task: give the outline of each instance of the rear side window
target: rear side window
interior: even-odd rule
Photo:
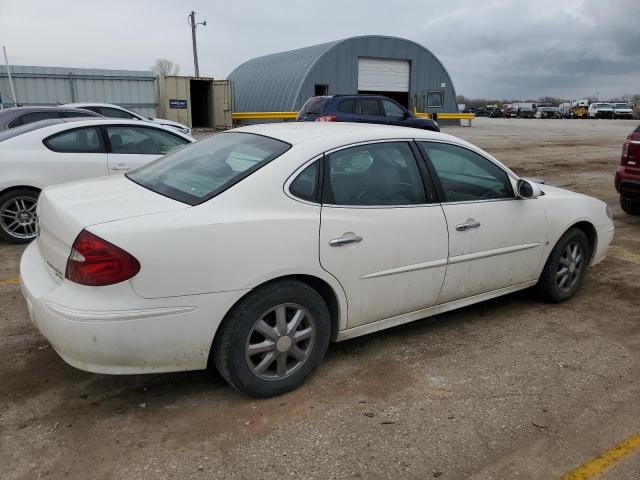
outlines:
[[[379,101],[376,99],[361,99],[357,101],[357,113],[362,115],[373,116],[383,116],[384,114],[381,110]]]
[[[299,114],[323,114],[328,103],[331,97],[325,97],[319,96],[310,98],[303,106]]]
[[[423,204],[427,203],[424,187],[418,165],[409,145],[405,142],[384,142],[348,148],[329,154],[325,166],[323,197],[323,203],[348,206],[391,206]]]
[[[343,113],[347,113],[351,114],[354,113],[355,101],[354,99],[348,99],[340,102],[338,106],[338,111]]]
[[[162,155],[189,142],[175,135],[152,128],[146,127],[108,126],[106,128],[111,146],[111,152],[115,154],[139,154]]]
[[[64,153],[104,153],[105,150],[101,135],[96,127],[84,127],[55,134],[45,139],[43,143],[52,151]]]
[[[27,113],[15,119],[9,124],[9,128],[13,128],[22,125],[26,125],[34,122],[43,120],[56,118],[60,118],[59,112],[35,112]]]
[[[315,161],[303,170],[289,186],[289,190],[291,194],[301,199],[308,201],[316,201],[319,170],[319,161]]]
[[[177,150],[126,175],[129,179],[142,186],[167,197],[192,205],[197,205],[215,196],[234,185],[291,148],[289,144],[275,139],[253,134],[230,132],[217,134]]]
[[[98,112],[104,116],[109,118],[113,118],[134,119],[139,117],[125,111],[113,108],[107,107],[98,107]]]
[[[64,118],[72,118],[89,117],[96,118],[96,115],[91,114],[93,113],[86,112],[76,111],[78,112],[70,111],[65,111],[60,113],[61,117]]]

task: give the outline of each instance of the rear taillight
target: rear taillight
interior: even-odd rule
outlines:
[[[83,230],[75,240],[67,263],[65,277],[71,281],[80,284],[90,286],[103,286],[110,285],[125,281],[135,276],[140,271],[140,264],[133,256],[116,246],[87,231]]]
[[[624,143],[622,150],[621,165],[626,165],[628,161],[629,146],[631,141],[632,136],[630,133]]]
[[[317,122],[335,122],[336,120],[336,116],[334,115],[323,115],[318,117],[314,120]]]

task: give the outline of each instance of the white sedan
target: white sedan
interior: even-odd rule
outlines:
[[[489,154],[451,135],[398,127],[349,124],[288,123],[251,126],[218,134],[168,155],[125,176],[92,180],[44,189],[39,202],[40,233],[21,258],[21,282],[32,321],[66,362],[80,369],[109,374],[131,374],[199,369],[215,365],[224,378],[241,393],[261,397],[280,394],[299,386],[318,367],[331,340],[342,340],[398,325],[533,286],[545,299],[556,302],[571,298],[582,283],[587,267],[603,260],[614,232],[610,209],[598,199],[521,179]]]
[[[97,117],[93,120],[81,119],[53,119],[36,122],[0,132],[0,238],[15,243],[25,243],[32,240],[36,233],[36,204],[40,191],[47,186],[69,181],[122,173],[147,163],[176,148],[195,141],[190,137],[159,125],[126,120],[101,119]]]
[[[78,108],[94,112],[108,118],[131,119],[154,123],[177,130],[181,133],[188,135],[192,135],[192,129],[181,123],[166,119],[151,117],[146,117],[126,108],[114,104],[85,102],[86,103],[72,103],[61,106],[67,107]]]

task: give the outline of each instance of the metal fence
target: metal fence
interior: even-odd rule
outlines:
[[[139,71],[69,68],[63,67],[25,66],[11,66],[11,73],[15,89],[16,101],[20,106],[37,105],[52,105],[77,102],[92,102],[111,103],[130,108],[143,115],[156,116],[157,98],[156,78],[151,71]],[[0,94],[4,108],[14,106],[6,66],[0,66]]]

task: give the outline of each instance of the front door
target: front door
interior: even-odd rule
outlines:
[[[535,280],[546,239],[546,216],[539,202],[534,199],[519,199],[515,197],[509,176],[503,169],[488,159],[464,147],[445,143],[423,142],[422,145],[426,152],[442,189],[443,207],[448,224],[449,244],[449,263],[443,288],[438,300],[439,304],[529,282]]]
[[[334,276],[344,288],[348,301],[348,327],[350,328],[426,308],[434,304],[442,286],[445,274],[448,247],[446,222],[441,206],[435,203],[433,193],[423,187],[428,181],[426,170],[418,165],[409,142],[394,141],[373,143],[342,149],[325,156],[323,196],[320,238],[320,259],[322,267]]]
[[[105,127],[110,146],[108,157],[109,174],[116,174],[124,173],[157,159],[171,150],[190,142],[178,136],[163,130],[150,126],[109,125]]]
[[[387,123],[387,119],[382,108],[380,101],[375,98],[359,98],[356,102],[356,115],[354,116],[358,122],[380,124]]]

